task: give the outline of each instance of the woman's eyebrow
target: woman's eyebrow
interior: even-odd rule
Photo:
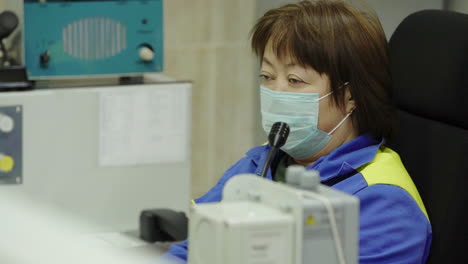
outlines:
[[[265,57],[264,56],[262,61],[270,66],[273,66],[271,62]]]
[[[291,63],[287,63],[286,66],[286,67],[291,68],[289,67],[294,67],[298,65],[296,62],[289,62]],[[270,66],[274,65],[265,57],[263,57],[263,62],[264,62]]]

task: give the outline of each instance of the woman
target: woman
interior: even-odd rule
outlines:
[[[284,181],[285,168],[292,164],[298,164],[319,171],[322,183],[360,198],[360,232],[359,263],[424,263],[428,255],[431,239],[431,228],[424,206],[414,185],[396,153],[385,146],[385,141],[392,133],[393,108],[391,102],[391,82],[387,42],[382,28],[376,16],[356,9],[342,1],[304,1],[268,11],[256,24],[252,32],[252,47],[262,63],[260,75],[263,79],[260,91],[263,129],[268,133],[273,123],[280,121],[288,123],[291,129],[288,140],[275,159],[266,177],[278,181]],[[253,173],[260,174],[269,150],[269,146],[259,146],[248,151],[245,157],[232,166],[209,192],[194,202],[199,203],[220,201],[224,184],[233,176],[243,173]],[[187,259],[187,242],[171,246],[169,253],[181,259]]]

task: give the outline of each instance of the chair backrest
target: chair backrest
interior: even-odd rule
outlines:
[[[465,205],[468,201],[468,44],[468,15],[454,12],[437,10],[425,10],[410,15],[400,24],[390,39],[390,54],[395,98],[399,117],[399,128],[392,145],[397,150],[416,185],[427,208],[433,230],[433,238],[428,263],[468,263],[468,219]]]

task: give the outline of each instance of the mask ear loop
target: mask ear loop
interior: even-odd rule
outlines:
[[[329,92],[328,94],[326,94],[318,99],[319,101],[322,100],[322,99],[327,97],[333,93],[333,91]],[[345,82],[344,84],[337,88],[340,89],[348,85],[349,83],[350,82]]]
[[[344,123],[347,119],[353,113],[354,109],[354,108],[337,124],[328,134],[330,135]],[[339,89],[340,89],[348,85],[349,83],[350,82],[345,82],[343,85],[338,88]],[[320,98],[319,100],[325,97],[330,95],[333,91],[329,93]]]
[[[318,101],[322,100],[322,99],[327,97],[333,93],[333,91],[332,91],[327,94],[319,98],[318,97]]]
[[[353,109],[337,124],[339,125],[335,126],[336,127],[332,129],[328,134],[330,135],[345,122],[348,117],[353,113],[354,109]]]

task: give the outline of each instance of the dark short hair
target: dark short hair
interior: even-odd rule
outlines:
[[[392,92],[388,48],[388,44],[382,27],[375,13],[370,10],[363,11],[342,1],[319,0],[317,1],[303,1],[287,5],[267,11],[258,21],[251,31],[251,46],[258,57],[262,60],[267,42],[271,40],[273,50],[280,59],[288,54],[298,64],[311,67],[319,73],[328,75],[333,93],[333,101],[340,107],[344,106],[344,89],[339,89],[345,82],[349,82],[348,88],[357,106],[352,116],[353,122],[359,134],[369,133],[374,136],[387,138],[391,136],[394,125],[394,107],[392,101]]]

